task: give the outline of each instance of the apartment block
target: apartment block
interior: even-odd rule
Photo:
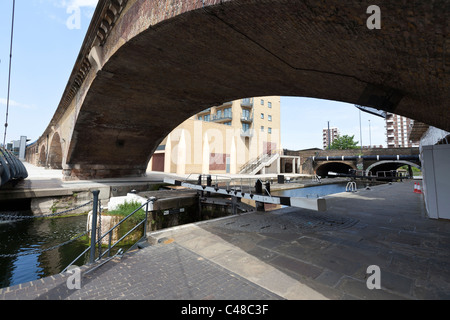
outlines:
[[[337,127],[333,127],[331,128],[324,128],[323,131],[323,149],[327,149],[333,142],[333,141],[339,137],[340,133],[339,129]]]
[[[240,173],[247,164],[262,158],[270,160],[271,156],[280,153],[281,145],[280,120],[280,96],[266,96],[264,97],[248,98],[231,101],[204,110],[189,118],[170,133],[163,141],[150,161],[148,171],[159,171],[168,173],[187,174],[193,173],[212,174],[229,173],[233,174]]]
[[[386,113],[386,126],[387,146],[388,148],[407,147],[419,147],[419,141],[415,141],[409,140],[409,138],[412,128],[414,122],[410,119],[402,116],[391,113]]]

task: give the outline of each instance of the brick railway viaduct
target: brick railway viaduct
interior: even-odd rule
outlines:
[[[370,30],[366,24],[368,17],[367,8],[375,2],[356,0],[157,0],[100,0],[60,102],[47,128],[37,142],[28,148],[28,161],[63,169],[66,179],[87,179],[124,176],[137,176],[145,174],[148,161],[163,138],[186,118],[210,106],[245,97],[271,95],[312,97],[340,101],[373,107],[405,116],[450,131],[449,98],[450,43],[448,18],[450,2],[446,0],[426,1],[376,1],[381,10],[381,29]]]
[[[285,155],[300,156],[300,172],[306,174],[316,174],[323,177],[327,175],[329,171],[340,173],[348,173],[349,169],[369,171],[375,175],[377,171],[385,171],[396,170],[404,165],[421,168],[421,163],[419,159],[419,148],[370,148],[372,149],[334,150],[311,149],[298,151],[285,150]]]

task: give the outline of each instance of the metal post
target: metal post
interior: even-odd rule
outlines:
[[[211,175],[208,175],[207,178],[207,186],[210,187],[212,186],[212,179]],[[211,197],[211,192],[207,192],[207,196],[206,194],[207,197]]]
[[[263,192],[262,183],[260,179],[258,179],[255,184],[255,194],[263,195]],[[257,211],[262,212],[264,212],[264,204],[263,202],[255,201],[255,203]]]
[[[198,176],[197,185],[200,185],[201,187],[202,183],[202,176],[201,174]],[[200,197],[203,197],[204,196],[204,192],[203,191],[199,191],[200,193]]]
[[[232,197],[232,211],[233,215],[237,215],[237,197]]]
[[[362,136],[362,132],[361,117],[361,110],[359,110],[359,115],[360,131],[360,144],[361,150],[363,149]]]
[[[152,200],[149,200],[146,204],[145,216],[144,227],[144,239],[147,240],[147,231],[148,215],[149,203],[150,201],[153,202]]]
[[[94,263],[95,259],[95,250],[96,238],[97,218],[97,214],[99,194],[101,192],[98,190],[94,191],[92,191],[93,195],[93,212],[92,216],[91,233],[91,239],[90,258],[89,262],[90,264]]]

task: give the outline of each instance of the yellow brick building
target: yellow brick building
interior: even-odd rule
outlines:
[[[280,96],[266,96],[254,98],[246,98],[225,103],[219,106],[209,108],[189,118],[170,133],[163,141],[149,163],[148,171],[160,171],[168,173],[187,174],[194,173],[211,174],[232,173],[266,173],[279,171],[279,162],[275,161],[281,150],[280,113]]]

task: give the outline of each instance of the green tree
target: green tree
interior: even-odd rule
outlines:
[[[342,136],[338,136],[332,143],[330,148],[333,149],[345,150],[346,149],[358,149],[359,147],[357,146],[359,142],[358,141],[354,142],[354,135],[352,136],[344,135]]]

